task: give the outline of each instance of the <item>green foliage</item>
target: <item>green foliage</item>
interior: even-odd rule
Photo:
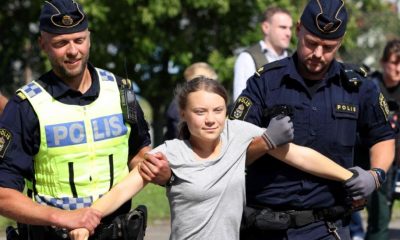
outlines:
[[[108,69],[119,75],[133,79],[141,89],[141,95],[148,100],[154,110],[155,145],[160,143],[162,134],[163,112],[172,97],[172,92],[176,84],[183,80],[182,74],[185,67],[196,61],[208,61],[217,71],[223,84],[231,93],[233,74],[233,65],[238,49],[242,49],[259,40],[262,36],[259,26],[259,19],[265,8],[272,5],[288,8],[296,24],[307,0],[184,0],[120,0],[116,1],[102,0],[80,0],[89,16],[92,43],[91,62],[96,66]],[[49,68],[49,64],[42,55],[36,43],[37,31],[37,21],[42,0],[3,0],[0,6],[0,33],[2,37],[0,45],[0,70],[2,74],[2,88],[10,93],[29,79],[25,75],[32,71],[34,79]],[[376,59],[386,39],[399,34],[398,16],[389,11],[388,5],[379,0],[350,0],[346,2],[350,15],[347,32],[340,53],[343,59],[358,63],[367,58]],[[297,40],[293,36],[291,45],[294,49]]]
[[[160,219],[169,219],[170,213],[168,200],[165,193],[166,189],[163,187],[152,184],[148,184],[138,195],[133,198],[132,203],[132,207],[136,207],[138,205],[146,205],[148,210],[149,224],[155,220]]]

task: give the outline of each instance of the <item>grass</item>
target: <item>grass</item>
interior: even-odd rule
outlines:
[[[166,189],[160,186],[152,184],[148,184],[138,195],[133,198],[132,202],[132,206],[135,207],[138,205],[146,205],[148,212],[149,223],[153,222],[160,219],[169,219],[170,213],[168,200],[165,193]]]

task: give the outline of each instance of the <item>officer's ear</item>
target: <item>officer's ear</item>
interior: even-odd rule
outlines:
[[[296,26],[296,36],[299,37],[299,35],[301,28],[302,25],[300,21],[297,21]]]
[[[37,42],[41,50],[44,50],[44,41],[45,41],[41,33],[40,34],[38,38]]]

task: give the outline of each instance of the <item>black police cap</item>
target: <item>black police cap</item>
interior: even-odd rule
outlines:
[[[301,17],[301,21],[303,25],[308,31],[317,36],[323,39],[336,39],[342,37],[345,33],[348,19],[348,15],[343,0],[310,0],[305,8]]]
[[[40,21],[39,28],[42,31],[55,34],[66,34],[78,32],[83,31],[88,28],[88,22],[87,17],[83,10],[82,6],[74,0],[52,0],[50,1],[45,1],[40,14],[39,21]]]

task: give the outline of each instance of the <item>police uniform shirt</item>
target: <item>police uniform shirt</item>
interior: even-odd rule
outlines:
[[[377,71],[372,74],[371,73],[371,78],[380,88],[387,101],[391,100],[392,101],[396,101],[394,102],[400,103],[400,84],[397,85],[393,87],[386,87],[384,83],[383,76],[384,75],[380,72]]]
[[[33,109],[28,100],[22,100],[19,96],[15,95],[10,101],[0,120],[1,141],[0,158],[0,186],[15,189],[21,191],[24,189],[24,178],[32,179],[33,175],[33,156],[38,153],[40,142],[40,138],[39,121]],[[83,106],[89,104],[95,100],[99,95],[100,88],[98,76],[95,69],[92,65],[87,64],[92,78],[92,83],[89,89],[83,94],[70,88],[51,71],[40,77],[40,80],[44,83],[46,91],[58,101],[67,104]],[[143,147],[147,146],[151,143],[148,126],[144,118],[143,112],[138,103],[137,116],[138,124],[131,127],[131,132],[129,138],[129,155],[134,155]],[[116,77],[119,85],[122,78]],[[8,140],[6,136],[10,136]]]
[[[177,98],[174,98],[170,103],[165,113],[166,125],[166,131],[164,135],[164,140],[170,140],[178,137],[179,133],[178,127],[180,119],[178,102]]]
[[[242,119],[262,127],[267,127],[268,124],[263,116],[263,110],[281,104],[290,106],[293,110],[292,120],[294,124],[294,143],[300,145],[311,147],[346,168],[353,166],[353,148],[357,131],[368,140],[369,147],[380,141],[392,139],[396,136],[387,121],[385,102],[377,88],[371,81],[363,81],[360,86],[348,87],[340,77],[343,65],[334,60],[317,90],[312,95],[296,68],[297,54],[267,65],[248,80],[247,88],[241,94],[235,104],[234,108],[230,114],[230,118]],[[341,183],[322,179],[303,172],[265,155],[266,156],[248,167],[246,178],[247,200],[249,204],[264,205],[279,209],[309,209],[332,206],[344,198],[344,191]]]

